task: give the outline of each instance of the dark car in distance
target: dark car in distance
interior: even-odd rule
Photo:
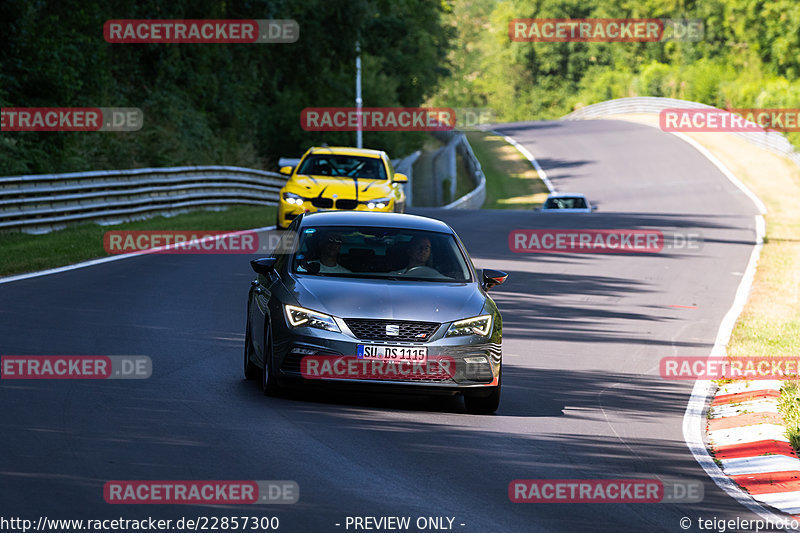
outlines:
[[[496,412],[500,398],[502,370],[502,318],[487,290],[505,281],[507,273],[486,269],[477,273],[462,242],[447,224],[433,219],[405,214],[353,212],[326,212],[301,215],[292,222],[272,256],[250,261],[257,277],[252,281],[248,297],[243,371],[247,379],[260,379],[266,395],[279,394],[284,387],[306,384],[333,384],[360,389],[427,394],[462,394],[469,413],[486,414]]]

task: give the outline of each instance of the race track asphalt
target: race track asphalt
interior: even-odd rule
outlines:
[[[0,516],[30,518],[171,518],[207,516],[278,516],[282,532],[345,532],[347,516],[398,516],[421,517],[454,517],[453,530],[467,533],[539,531],[680,531],[679,518],[757,518],[711,482],[683,443],[682,421],[693,382],[664,380],[659,375],[659,359],[669,356],[702,356],[710,353],[721,319],[731,305],[755,241],[754,204],[694,148],[671,135],[640,125],[615,120],[515,123],[498,128],[532,151],[558,190],[584,193],[601,208],[595,214],[553,215],[520,211],[449,211],[421,208],[413,212],[447,221],[464,241],[477,267],[507,270],[510,279],[491,292],[504,317],[504,369],[501,407],[494,416],[469,416],[458,399],[315,393],[265,399],[256,383],[242,379],[241,360],[247,290],[253,275],[246,255],[148,255],[0,285],[0,355],[147,355],[154,361],[152,378],[144,380],[62,381],[0,381]],[[301,500],[294,505],[108,505],[102,497],[106,480],[296,480]],[[705,497],[698,503],[553,504],[511,503],[507,491],[512,479],[648,478],[701,481]],[[519,229],[583,229],[654,229],[703,235],[701,250],[671,249],[649,254],[516,254],[509,249],[508,232]]]

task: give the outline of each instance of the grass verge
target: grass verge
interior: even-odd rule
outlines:
[[[787,435],[793,447],[796,451],[800,450],[800,431],[797,430],[800,428],[800,383],[796,380],[790,380],[785,382],[782,388],[779,400],[779,409],[783,415],[787,428]]]
[[[103,248],[103,236],[109,230],[205,230],[210,231],[251,229],[275,224],[275,206],[231,206],[223,211],[195,211],[168,217],[160,216],[144,220],[109,226],[103,226],[96,224],[83,224],[45,234],[35,235],[13,232],[0,233],[0,276],[42,270],[67,265],[108,255]]]
[[[541,206],[548,194],[548,190],[529,161],[513,146],[509,144],[500,136],[480,131],[469,131],[466,136],[480,163],[486,179],[487,196],[484,209],[513,209],[528,210]]]

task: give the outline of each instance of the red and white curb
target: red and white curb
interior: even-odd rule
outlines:
[[[712,401],[708,416],[707,433],[710,445],[725,474],[753,497],[757,501],[800,519],[800,460],[787,439],[784,420],[778,409],[778,400],[781,381],[738,381],[721,386]]]

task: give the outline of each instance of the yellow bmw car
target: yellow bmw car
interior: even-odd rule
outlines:
[[[277,220],[277,228],[286,228],[300,213],[333,210],[353,210],[375,212],[404,212],[406,199],[402,184],[407,183],[409,179],[403,174],[395,173],[390,160],[385,152],[376,150],[341,147],[312,147],[305,153],[296,167],[282,167],[280,172],[290,177],[280,192]]]

